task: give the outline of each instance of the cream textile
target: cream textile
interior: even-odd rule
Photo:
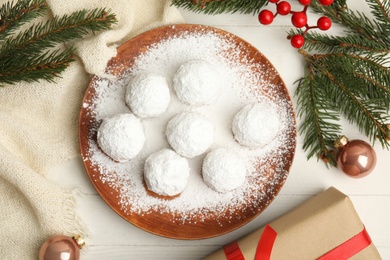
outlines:
[[[81,59],[70,66],[55,83],[42,82],[30,84],[24,83],[0,88],[0,259],[17,260],[37,260],[40,246],[48,237],[57,234],[70,235],[83,232],[89,224],[78,220],[74,204],[75,199],[71,192],[55,185],[44,177],[50,168],[79,154],[77,130],[77,122],[82,98],[90,77],[87,72],[102,75],[108,60],[116,54],[115,47],[126,40],[143,31],[165,24],[182,22],[182,17],[169,1],[155,0],[108,0],[104,1],[94,0],[83,1],[77,0],[47,0],[53,15],[60,15],[84,8],[103,7],[109,8],[117,15],[118,23],[113,30],[94,35],[75,43]],[[0,5],[8,1],[0,0]]]

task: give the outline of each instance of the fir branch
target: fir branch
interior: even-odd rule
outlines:
[[[12,84],[21,80],[29,82],[39,81],[41,78],[49,82],[54,82],[55,77],[59,77],[60,73],[64,71],[71,62],[75,60],[73,56],[74,48],[68,48],[70,49],[62,50],[58,49],[53,52],[46,52],[38,56],[22,57],[26,60],[21,61],[20,58],[16,58],[13,64],[0,72],[0,83]],[[24,77],[21,79],[21,75]]]
[[[347,72],[348,68],[343,68],[347,63],[334,62],[335,58],[355,59],[367,62],[363,57],[336,54],[310,55],[301,49],[300,52],[306,59],[309,66],[309,75],[306,75],[298,81],[298,87],[295,93],[298,100],[298,116],[304,118],[299,130],[304,136],[304,142],[303,149],[308,152],[308,159],[316,155],[332,166],[336,165],[333,143],[341,133],[341,127],[337,121],[339,121],[339,113],[343,114],[351,123],[355,123],[363,133],[365,133],[374,143],[378,138],[383,147],[389,148],[390,146],[386,139],[388,138],[388,130],[386,127],[386,121],[390,119],[387,115],[390,99],[390,90],[388,85],[390,81],[388,81],[389,74],[387,71],[387,78],[383,79],[386,85],[376,82],[371,79],[363,78],[360,83],[370,82],[371,86],[359,83],[353,74],[351,78]],[[357,65],[353,61],[350,66]],[[375,89],[369,89],[373,84]],[[329,64],[337,64],[334,66],[329,66]],[[376,62],[372,66],[377,66]],[[357,66],[363,68],[366,66]]]
[[[117,22],[114,14],[104,9],[94,9],[92,10],[83,10],[59,17],[55,17],[47,21],[36,24],[14,36],[10,36],[1,42],[0,53],[0,84],[10,84],[21,81],[31,82],[43,79],[49,81],[53,81],[55,77],[59,77],[61,72],[74,60],[72,55],[74,48],[64,49],[57,47],[59,44],[83,37],[89,33],[109,29],[111,25]],[[9,13],[16,12],[16,5],[8,4],[8,7],[12,9],[7,11]],[[16,20],[12,23],[20,24],[20,20]],[[32,17],[35,15],[26,14],[26,17]],[[34,3],[41,0],[32,0]],[[8,28],[16,25],[10,24]],[[28,12],[35,12],[35,9]]]
[[[319,67],[323,66],[334,72],[348,77],[349,75],[356,76],[361,75],[360,78],[365,76],[361,74],[364,74],[369,77],[371,82],[375,83],[383,92],[382,94],[390,94],[390,68],[386,66],[387,60],[383,59],[382,56],[363,56],[352,53],[342,53],[332,52],[334,53],[320,54],[315,54],[311,56],[311,62],[315,62]],[[357,89],[360,85],[354,84],[354,88]],[[308,54],[303,51],[300,51],[301,54],[306,55]],[[362,85],[364,89],[365,93],[365,85]]]
[[[353,90],[337,77],[334,77],[335,74],[325,69],[321,72],[324,76],[328,77],[331,83],[329,86],[332,90],[337,90],[337,102],[334,102],[334,106],[340,110],[347,118],[352,123],[356,123],[361,131],[362,131],[374,142],[376,139],[378,132],[384,134],[387,132],[383,126],[385,125],[386,117],[382,117],[381,115],[386,113],[387,110],[377,104],[376,99],[373,103],[370,99],[363,99],[356,95]],[[382,145],[388,145],[385,139]]]
[[[26,23],[37,17],[41,16],[47,9],[47,3],[43,0],[20,0],[15,3],[13,1],[5,3],[0,7],[0,41],[4,39],[10,35],[21,26]]]
[[[381,35],[390,29],[390,23],[388,19],[390,0],[368,0],[374,16],[380,18],[372,21],[363,13],[354,12],[348,9],[343,0],[336,0],[332,6],[324,7],[312,2],[315,10],[329,16],[335,21],[343,25],[347,34],[343,36],[332,36],[316,33],[307,33],[304,49],[299,51],[305,58],[310,69],[311,77],[306,75],[298,81],[298,87],[296,92],[301,110],[299,114],[303,121],[300,131],[305,135],[304,150],[309,152],[309,158],[315,154],[324,155],[333,167],[332,159],[327,158],[328,150],[332,148],[332,143],[341,133],[336,132],[334,122],[330,124],[334,136],[325,134],[325,131],[317,131],[317,136],[313,137],[314,126],[323,120],[329,121],[329,116],[317,113],[318,118],[313,118],[313,113],[302,100],[310,98],[301,89],[306,87],[303,83],[309,81],[326,98],[314,100],[315,106],[330,109],[331,113],[340,113],[359,128],[374,144],[378,140],[384,148],[390,148],[389,138],[390,132],[388,125],[390,118],[389,114],[390,104],[390,70],[389,66],[390,40],[389,35]],[[320,54],[308,54],[314,51],[320,52]],[[323,147],[326,143],[331,144],[331,147]],[[291,30],[290,36],[297,31]],[[324,126],[326,130],[330,126]]]
[[[349,9],[347,5],[345,0],[335,0],[333,4],[329,6],[324,6],[319,3],[320,2],[314,1],[311,2],[310,6],[315,12],[323,14],[331,18],[334,22],[339,23],[346,28],[346,33],[359,35],[360,37],[364,37],[370,40],[375,41],[379,43],[385,44],[389,42],[390,36],[387,32],[389,28],[389,22],[384,28],[380,21],[371,20],[363,13],[354,11]],[[373,11],[375,17],[375,10],[378,11],[378,5],[372,5],[369,7],[374,8]],[[387,0],[381,0],[385,3],[384,6],[389,5]],[[378,0],[379,4],[382,1]],[[368,1],[374,1],[372,0],[365,0]]]
[[[0,49],[0,59],[5,59],[8,57],[15,57],[15,55],[25,55],[33,53],[39,53],[46,48],[51,48],[60,43],[79,38],[81,38],[90,32],[91,30],[92,32],[109,29],[111,25],[116,22],[114,15],[104,9],[95,9],[91,11],[83,10],[75,12],[69,15],[65,15],[61,17],[56,17],[46,22],[44,22],[31,26],[28,30],[21,32],[16,36],[5,41]]]
[[[381,54],[379,53],[386,54],[390,53],[390,49],[388,45],[381,42],[374,41],[361,36],[360,35],[350,34],[343,36],[335,36],[323,34],[314,31],[312,32],[308,32],[305,36],[305,43],[304,50],[321,52],[333,53],[331,52],[347,53],[351,52],[355,53],[368,54],[370,53]],[[293,35],[298,34],[303,32],[298,30],[291,30],[288,35]]]
[[[372,11],[372,13],[376,18],[379,21],[385,25],[387,24],[386,28],[389,29],[390,19],[390,1],[383,1],[383,2],[379,0],[366,0]]]
[[[254,14],[259,12],[261,8],[267,4],[269,0],[173,0],[172,4],[180,8],[184,8],[194,12],[202,12],[206,14],[237,13],[235,12],[243,13],[247,14],[252,13]]]
[[[297,102],[297,109],[299,117],[305,116],[306,120],[299,126],[299,131],[304,134],[304,143],[303,147],[304,151],[309,150],[308,158],[311,158],[316,155],[332,165],[336,165],[336,161],[333,155],[332,143],[328,140],[335,140],[339,136],[341,127],[337,122],[339,119],[339,115],[332,106],[326,104],[328,102],[319,102],[327,99],[325,91],[319,83],[318,85],[320,75],[316,75],[313,70],[309,68],[307,75],[298,81],[298,87],[294,94],[298,97]]]

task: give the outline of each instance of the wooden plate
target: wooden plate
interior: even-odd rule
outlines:
[[[136,58],[148,52],[151,47],[160,42],[173,37],[185,39],[186,35],[210,33],[229,42],[234,48],[221,50],[228,53],[236,49],[243,50],[241,56],[236,62],[239,63],[245,61],[255,65],[249,73],[255,73],[259,66],[265,70],[262,80],[273,86],[272,89],[263,91],[263,94],[282,101],[285,105],[285,116],[290,123],[283,132],[278,134],[288,143],[270,155],[266,160],[268,164],[266,168],[261,161],[254,167],[256,173],[261,173],[261,178],[251,180],[256,189],[261,190],[261,195],[249,195],[245,203],[226,210],[223,214],[210,212],[205,215],[201,210],[193,215],[193,219],[181,223],[173,218],[176,213],[161,211],[155,207],[147,210],[132,210],[127,206],[123,204],[123,190],[120,185],[115,185],[116,175],[115,169],[111,174],[111,179],[108,181],[103,172],[107,164],[103,162],[98,165],[91,158],[94,152],[92,148],[96,146],[96,133],[100,123],[94,112],[96,99],[100,98],[95,88],[102,79],[96,76],[91,81],[85,94],[79,120],[79,138],[81,153],[86,171],[91,181],[102,198],[113,210],[130,223],[144,230],[160,236],[179,239],[200,239],[218,236],[239,228],[253,219],[258,215],[271,203],[282,187],[287,177],[294,156],[296,144],[296,131],[295,116],[290,98],[284,83],[275,69],[265,56],[250,44],[235,35],[222,30],[207,26],[182,24],[182,25],[167,26],[148,31],[128,41],[118,48],[118,55],[108,63],[107,72],[122,79],[134,64]],[[142,200],[152,195],[149,192],[136,199]],[[256,93],[256,86],[251,86],[254,90]],[[255,84],[264,84],[260,82]]]

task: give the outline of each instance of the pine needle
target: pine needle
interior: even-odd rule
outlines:
[[[32,26],[28,29],[11,38],[8,38],[2,45],[0,49],[0,59],[6,58],[7,56],[22,55],[28,54],[32,52],[38,52],[38,53],[46,48],[51,48],[62,42],[66,42],[74,39],[81,38],[86,35],[91,31],[93,32],[103,30],[109,29],[111,24],[115,21],[114,15],[107,13],[105,9],[96,9],[91,11],[83,10],[75,12],[70,15],[65,15],[61,17],[55,17],[52,19]]]
[[[342,36],[332,36],[313,32],[307,33],[304,48],[298,52],[307,60],[309,73],[297,81],[298,87],[295,93],[298,99],[299,116],[303,122],[300,131],[305,137],[304,150],[308,152],[308,158],[318,155],[335,167],[334,153],[328,152],[334,149],[333,142],[342,134],[338,116],[334,113],[342,115],[359,128],[373,143],[379,141],[383,148],[390,148],[389,114],[390,106],[390,9],[390,0],[366,0],[376,20],[371,20],[363,13],[353,11],[348,9],[345,0],[336,0],[331,6],[325,7],[313,1],[311,5],[316,12],[325,14],[344,27],[346,34]],[[296,34],[298,30],[290,30],[290,35]]]
[[[37,57],[32,56],[28,57],[24,57],[20,56],[15,59],[14,63],[20,63],[24,65],[21,65],[12,67],[11,65],[8,69],[2,70],[0,73],[0,78],[2,83],[11,84],[15,83],[15,78],[19,78],[23,74],[23,82],[31,82],[38,81],[42,79],[50,82],[54,82],[54,79],[59,76],[61,72],[65,70],[70,63],[75,60],[72,54],[75,50],[72,48],[63,51],[59,49],[54,51],[46,52]]]
[[[247,14],[251,13],[255,14],[259,12],[260,9],[268,3],[268,0],[173,0],[172,4],[180,8],[184,8],[194,12],[201,12],[207,14],[235,13],[238,12]]]
[[[3,4],[0,8],[0,41],[1,41],[11,34],[21,26],[26,23],[37,17],[41,16],[47,9],[47,3],[43,0],[19,0],[14,3],[14,1]]]
[[[49,20],[34,24],[27,29],[16,34],[13,32],[23,24],[42,14],[48,4],[43,0],[22,0],[15,4],[12,2],[4,4],[0,9],[1,20],[0,33],[1,40],[0,43],[0,84],[12,84],[21,81],[30,82],[42,79],[52,82],[74,59],[73,54],[75,48],[60,48],[59,45],[72,40],[81,38],[91,33],[110,29],[111,25],[117,22],[114,14],[104,9],[83,10],[59,17],[59,15]]]

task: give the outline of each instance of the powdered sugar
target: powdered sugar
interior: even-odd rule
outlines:
[[[280,126],[279,115],[276,107],[273,103],[262,101],[264,102],[249,104],[243,107],[235,116],[233,120],[232,126],[232,130],[235,138],[240,144],[250,147],[257,147],[261,148],[271,142],[275,137],[278,132]]]
[[[214,128],[213,123],[203,116],[198,113],[190,112],[185,112],[183,113],[179,113],[168,122],[166,133],[168,142],[173,149],[179,154],[185,157],[190,158],[203,154],[213,143],[214,139]]]
[[[144,130],[141,122],[133,114],[127,113],[125,114],[118,114],[112,117],[105,118],[99,128],[97,135],[97,141],[101,149],[114,160],[120,162],[124,162],[136,157],[143,147],[145,140]]]
[[[135,57],[132,66],[115,81],[104,79],[97,79],[91,87],[95,89],[95,95],[85,108],[92,114],[96,126],[101,120],[114,114],[130,112],[124,101],[125,86],[132,75],[143,72],[157,73],[165,76],[171,89],[171,100],[166,112],[156,118],[142,120],[145,129],[146,141],[143,149],[137,157],[126,163],[115,163],[99,150],[93,137],[96,129],[90,129],[89,155],[83,160],[89,160],[99,173],[94,181],[107,183],[112,189],[118,191],[122,214],[148,214],[152,212],[164,212],[171,215],[170,221],[180,224],[202,221],[211,218],[217,222],[221,219],[241,219],[241,211],[261,212],[274,197],[285,180],[295,146],[295,120],[290,100],[279,93],[285,89],[279,85],[274,85],[268,77],[271,69],[274,75],[273,68],[265,67],[260,63],[253,62],[253,54],[247,52],[247,46],[232,40],[227,36],[223,36],[207,31],[197,31],[172,35],[168,38],[148,46],[146,51]],[[202,180],[201,169],[204,154],[188,160],[191,169],[188,186],[176,199],[164,200],[148,195],[143,183],[143,166],[146,158],[153,153],[169,146],[165,136],[165,129],[169,120],[177,114],[185,111],[194,111],[204,115],[214,123],[215,129],[214,143],[210,149],[223,148],[233,149],[239,156],[246,158],[247,175],[243,184],[235,190],[221,194],[209,188]],[[219,72],[224,81],[223,90],[212,104],[199,107],[191,107],[180,102],[172,89],[174,75],[180,65],[194,59],[207,61]],[[267,145],[260,149],[248,149],[239,145],[234,139],[231,129],[232,118],[245,104],[267,100],[276,105],[280,120],[280,126],[277,136]]]
[[[155,117],[161,114],[165,111],[169,104],[170,98],[169,88],[165,78],[161,75],[149,73],[144,73],[133,76],[130,82],[126,89],[126,93],[125,100],[131,111],[139,117],[144,118],[151,117]]]
[[[202,176],[204,181],[207,185],[213,189],[218,192],[224,193],[235,189],[239,187],[244,183],[246,174],[246,161],[242,158],[232,151],[228,149],[218,148],[208,153],[205,158],[202,167]]]
[[[145,162],[144,173],[144,178],[148,189],[160,195],[167,196],[174,196],[182,192],[186,187],[188,183],[189,177],[189,171],[190,171],[187,160],[169,149],[163,149],[155,153],[154,153],[147,158]]]
[[[198,105],[211,104],[215,99],[217,95],[221,88],[221,84],[223,81],[220,76],[219,72],[210,64],[202,60],[190,60],[180,66],[178,70],[175,74],[173,78],[173,86],[179,99],[183,102],[192,105]]]

